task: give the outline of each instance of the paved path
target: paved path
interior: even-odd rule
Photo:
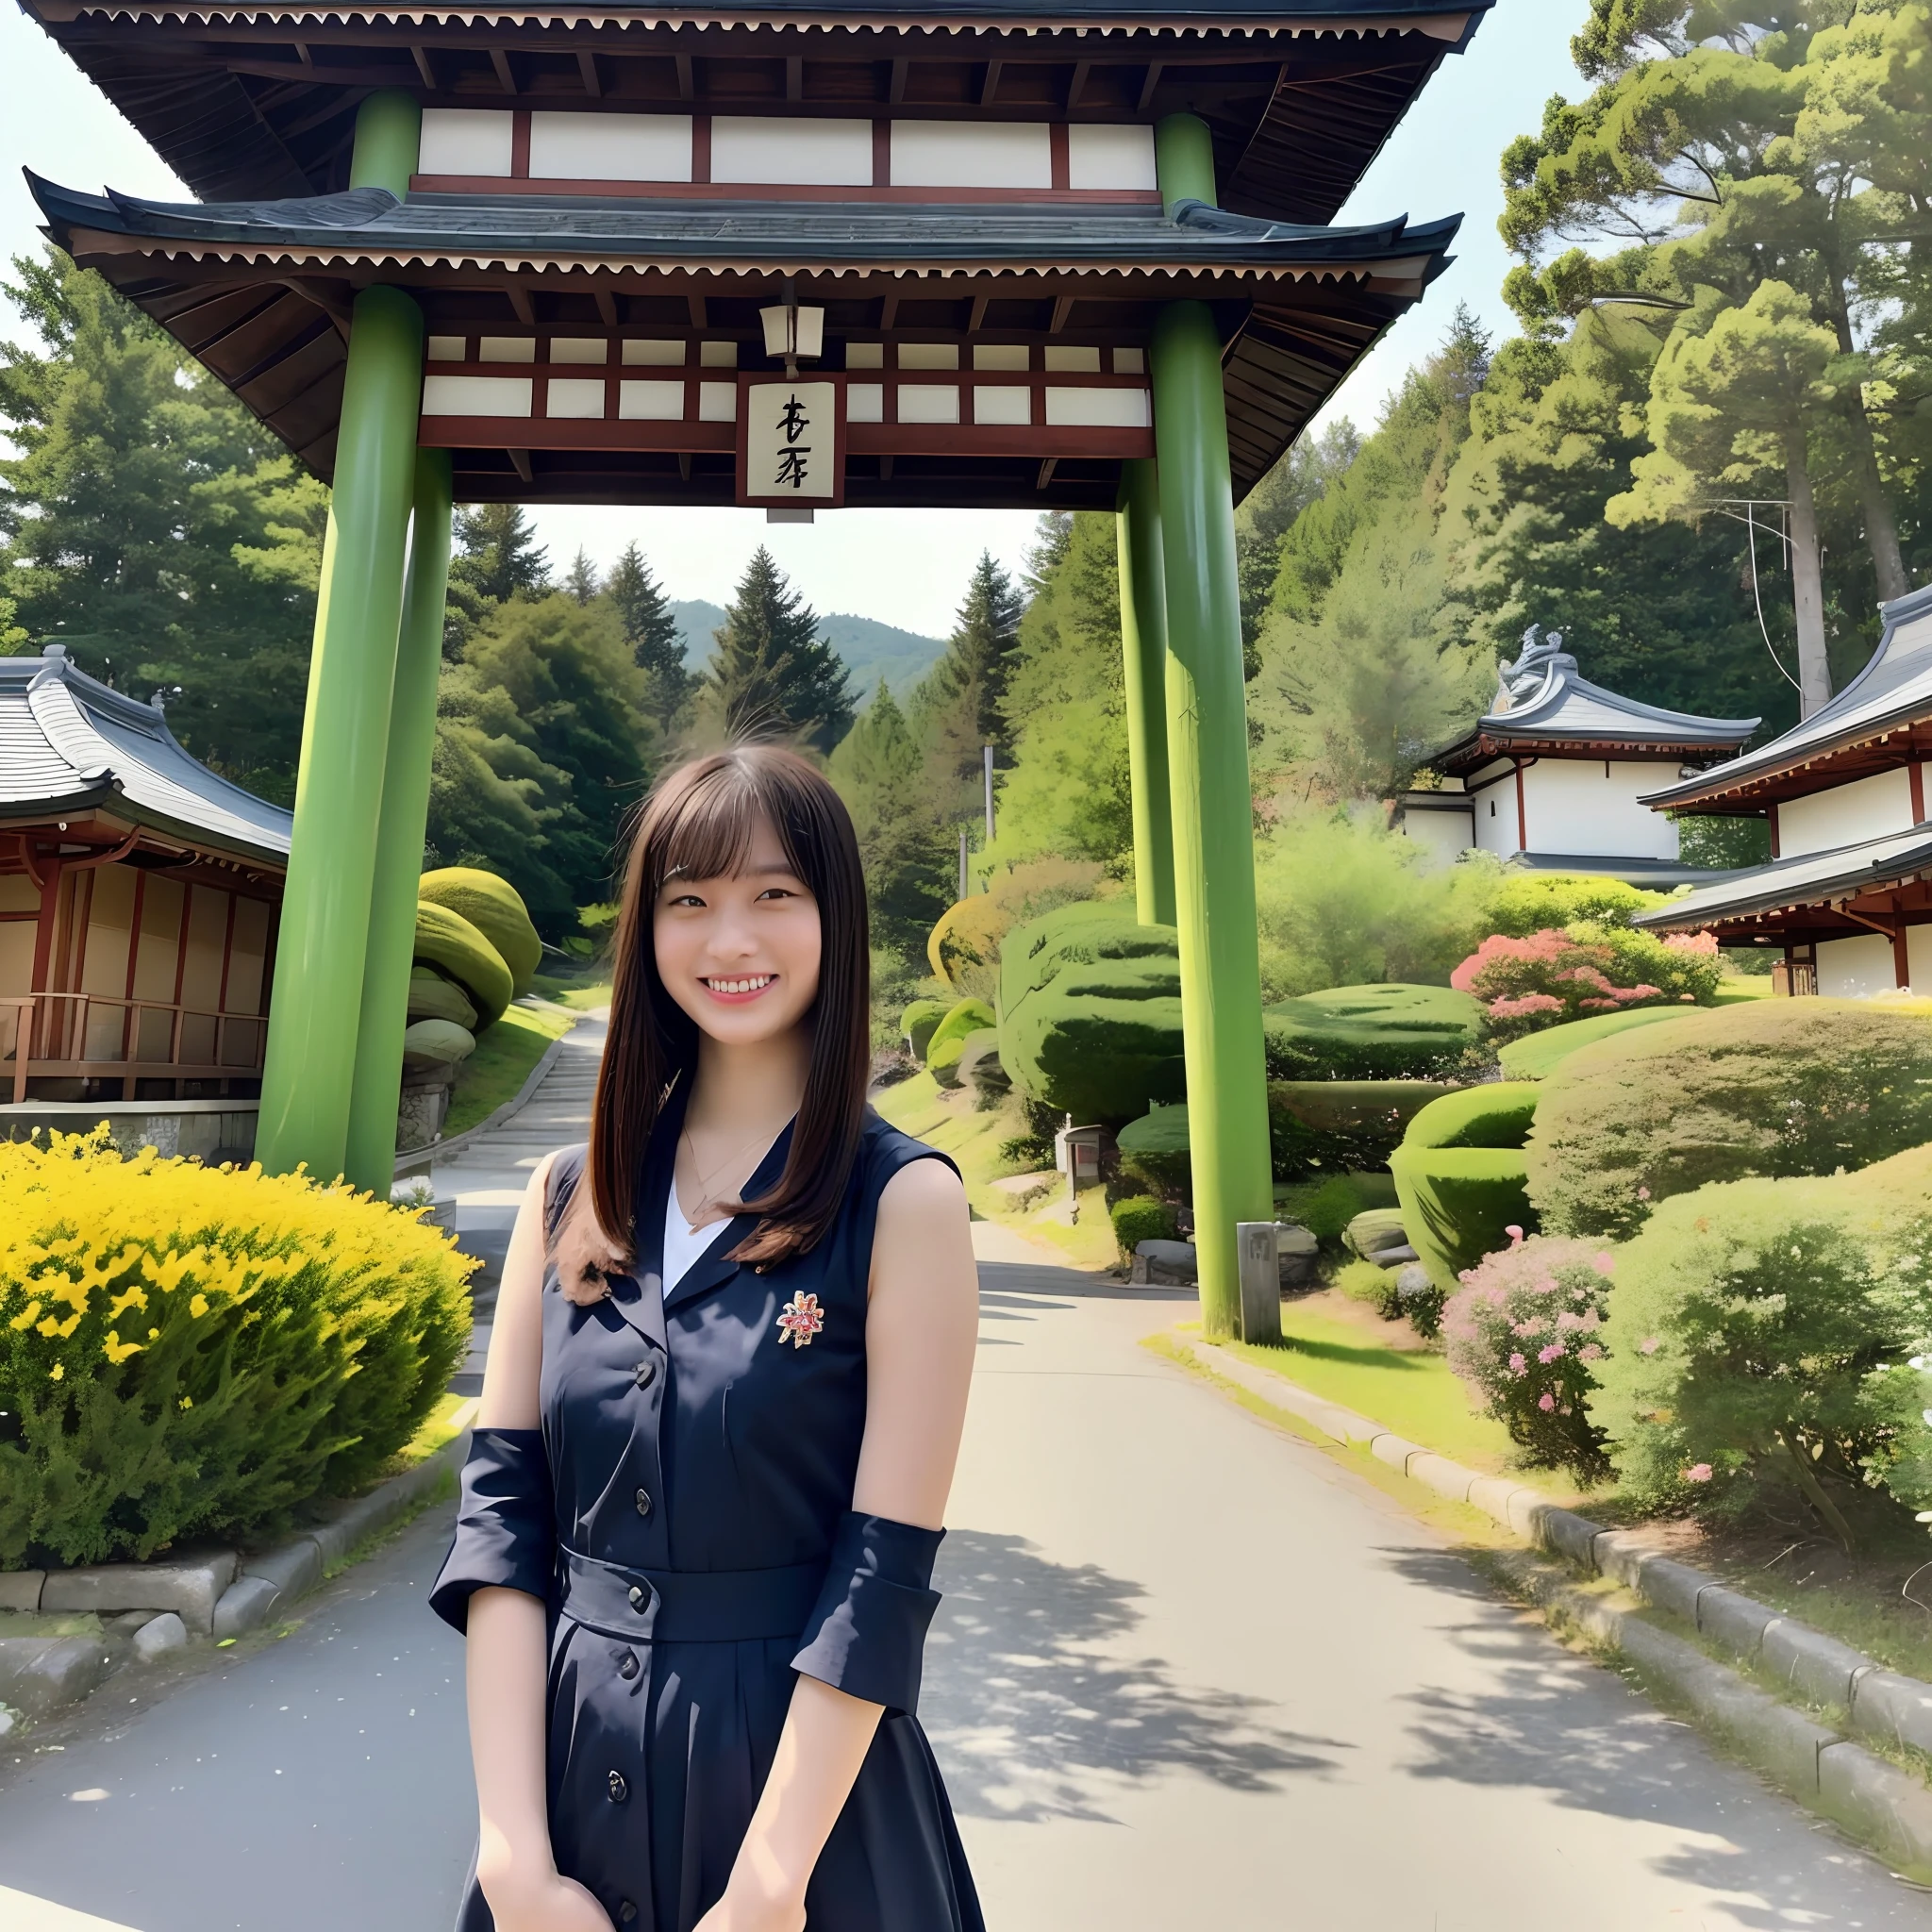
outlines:
[[[1857,1853],[1485,1592],[1443,1541],[1319,1450],[1274,1433],[1137,1346],[1139,1337],[1186,1315],[1186,1303],[1103,1287],[1038,1260],[1015,1237],[980,1226],[984,1318],[978,1376],[943,1565],[924,1707],[997,1932],[1593,1932],[1800,1927],[1932,1929],[1932,1905]],[[0,1889],[6,1932],[437,1932],[445,1924],[474,1829],[460,1703],[460,1647],[422,1607],[447,1524],[426,1519],[311,1604],[291,1637],[225,1656],[152,1703],[92,1707],[61,1751],[0,1760]],[[472,1197],[497,1192],[479,1163]]]

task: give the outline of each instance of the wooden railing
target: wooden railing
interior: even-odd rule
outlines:
[[[0,1070],[11,1062],[11,1100],[24,1103],[30,1078],[72,1078],[209,1080],[250,1076],[260,1072],[265,1053],[267,1021],[262,1016],[222,1013],[177,1004],[89,994],[44,992],[21,996],[0,996]]]

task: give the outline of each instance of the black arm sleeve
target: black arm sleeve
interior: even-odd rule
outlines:
[[[541,1429],[475,1428],[462,1474],[458,1519],[453,1543],[430,1594],[431,1608],[457,1630],[465,1632],[470,1597],[480,1588],[510,1588],[547,1602],[552,1594],[557,1559],[553,1495]]]
[[[841,1522],[817,1605],[804,1633],[792,1668],[859,1699],[907,1713],[916,1710],[926,1630],[941,1599],[929,1583],[943,1531],[919,1528],[880,1517],[848,1511]]]

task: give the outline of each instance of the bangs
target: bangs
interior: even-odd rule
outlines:
[[[648,841],[646,888],[651,904],[671,879],[701,880],[740,874],[749,860],[752,844],[761,821],[771,824],[795,874],[817,890],[806,868],[799,816],[783,766],[734,752],[717,755],[691,767],[683,785],[663,801]]]

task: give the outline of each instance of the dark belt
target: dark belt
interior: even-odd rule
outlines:
[[[566,1547],[559,1552],[558,1581],[561,1613],[579,1624],[621,1640],[718,1642],[798,1638],[812,1613],[824,1577],[824,1561],[738,1572],[675,1572],[640,1569],[601,1561]]]

